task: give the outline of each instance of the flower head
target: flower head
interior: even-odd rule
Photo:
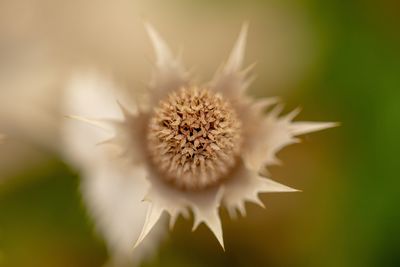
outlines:
[[[235,110],[223,96],[207,89],[195,88],[182,88],[178,91],[170,94],[165,101],[161,101],[149,122],[148,133],[148,149],[151,159],[164,179],[171,182],[179,188],[190,190],[201,190],[219,183],[222,179],[227,178],[228,172],[234,165],[240,151],[241,141],[241,124]]]
[[[255,100],[245,94],[252,80],[248,73],[251,68],[242,69],[248,25],[244,25],[226,64],[216,74],[209,84],[194,84],[180,59],[174,56],[164,41],[151,25],[147,24],[146,27],[156,53],[156,64],[147,95],[146,101],[137,101],[135,107],[120,103],[120,107],[124,115],[122,119],[91,119],[80,117],[80,119],[112,131],[113,135],[101,144],[111,146],[118,149],[118,153],[128,168],[143,171],[131,179],[142,179],[149,182],[149,187],[144,199],[150,203],[144,225],[136,244],[140,244],[159,220],[164,211],[170,215],[171,228],[179,215],[188,216],[190,209],[194,215],[194,230],[201,223],[206,223],[223,247],[222,227],[218,211],[220,206],[224,204],[233,218],[238,211],[244,215],[246,200],[264,206],[258,197],[259,193],[272,192],[291,192],[296,190],[273,181],[261,175],[266,166],[277,163],[276,154],[283,147],[298,142],[295,136],[335,126],[335,123],[301,122],[293,122],[298,110],[281,116],[282,107],[276,98],[270,98]],[[126,103],[125,98],[121,103]]]

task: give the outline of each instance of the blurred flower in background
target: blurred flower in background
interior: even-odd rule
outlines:
[[[83,199],[93,219],[97,229],[105,238],[111,255],[110,266],[116,266],[137,265],[158,247],[161,237],[165,235],[165,228],[160,224],[150,236],[137,250],[133,251],[134,242],[138,237],[146,215],[147,207],[142,201],[148,186],[140,177],[140,171],[126,167],[123,163],[117,161],[118,153],[115,148],[99,146],[108,133],[84,127],[75,121],[66,120],[62,130],[63,135],[65,155],[69,162],[81,170],[82,180],[81,190],[83,195]],[[65,91],[63,109],[64,114],[80,114],[92,118],[99,116],[106,118],[123,118],[116,101],[112,101],[118,93],[118,87],[112,83],[111,78],[107,78],[92,71],[85,71],[76,74],[72,77]]]
[[[92,231],[94,214],[88,217],[77,189],[85,190],[88,180],[80,180],[88,172],[76,164],[67,165],[62,161],[60,127],[65,120],[62,110],[64,90],[71,74],[90,66],[104,73],[110,73],[118,87],[132,89],[140,94],[144,87],[138,77],[147,77],[152,66],[145,58],[152,55],[140,20],[147,19],[160,26],[174,49],[185,43],[183,52],[186,63],[207,77],[228,52],[232,38],[243,21],[250,21],[252,31],[249,41],[247,64],[257,60],[257,79],[249,93],[255,97],[281,95],[291,109],[301,102],[305,107],[299,119],[343,121],[343,127],[323,134],[313,134],[311,143],[306,137],[305,144],[281,151],[279,157],[292,168],[273,167],[270,172],[278,181],[303,190],[302,194],[263,196],[262,200],[269,204],[266,212],[249,205],[247,218],[231,222],[225,209],[221,212],[227,248],[226,254],[215,250],[214,241],[203,227],[189,235],[190,223],[178,219],[172,237],[160,243],[159,253],[148,259],[143,266],[398,266],[400,259],[397,252],[400,242],[398,202],[397,158],[400,114],[398,107],[400,80],[398,73],[400,61],[399,10],[397,1],[252,1],[213,1],[107,0],[93,1],[14,0],[0,2],[0,132],[8,136],[0,150],[0,266],[12,267],[31,266],[102,266],[112,252]]]

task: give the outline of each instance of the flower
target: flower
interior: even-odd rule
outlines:
[[[150,203],[142,231],[136,242],[136,246],[141,243],[160,219],[164,211],[170,215],[170,227],[173,227],[178,215],[188,216],[190,209],[194,215],[194,230],[200,223],[205,223],[224,248],[222,228],[218,210],[223,204],[233,218],[238,212],[245,215],[245,202],[249,201],[263,206],[258,193],[275,192],[292,192],[297,190],[278,183],[266,177],[266,166],[277,163],[276,153],[284,147],[299,141],[297,136],[307,133],[333,127],[336,123],[324,122],[293,122],[299,110],[281,116],[282,106],[276,98],[254,99],[245,94],[253,79],[249,73],[252,68],[242,69],[248,26],[244,25],[226,64],[217,72],[211,82],[204,85],[194,84],[189,74],[179,57],[174,57],[166,43],[151,25],[145,24],[156,54],[156,65],[146,96],[142,99],[135,98],[136,106],[126,105],[126,98],[120,100],[119,105],[123,115],[123,119],[114,119],[111,114],[105,114],[108,119],[95,119],[82,116],[72,117],[90,123],[114,134],[101,144],[115,149],[127,168],[131,170],[141,170],[133,179],[149,181],[149,188],[143,199]]]

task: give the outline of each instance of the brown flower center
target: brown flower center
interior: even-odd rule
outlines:
[[[154,164],[160,172],[162,177],[182,189],[197,190],[212,186],[224,179],[229,171],[234,165],[241,146],[241,124],[235,111],[227,100],[220,95],[207,89],[200,89],[193,87],[173,92],[156,108],[149,124],[148,141],[148,148]]]

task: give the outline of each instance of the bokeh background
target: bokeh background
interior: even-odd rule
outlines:
[[[233,0],[214,1],[196,0],[149,1],[131,0],[68,1],[40,0],[0,0],[0,131],[7,135],[6,142],[0,146],[0,267],[38,267],[55,266],[94,267],[101,266],[108,260],[104,242],[95,231],[79,194],[79,172],[62,161],[59,128],[63,119],[59,109],[62,89],[71,72],[92,67],[111,72],[118,82],[129,89],[139,87],[150,76],[152,53],[142,25],[142,20],[149,20],[161,31],[176,52],[183,46],[185,62],[200,74],[199,81],[206,80],[226,57],[243,21],[250,21],[247,63],[257,62],[257,79],[249,92],[256,97],[281,95],[290,110],[300,105],[304,109],[298,119],[340,121],[341,127],[305,136],[301,144],[284,149],[279,155],[285,165],[271,168],[272,176],[277,181],[302,189],[302,193],[262,195],[267,210],[248,204],[248,217],[230,221],[225,210],[221,210],[227,252],[221,249],[212,235],[203,225],[191,234],[191,222],[180,218],[174,230],[162,243],[158,252],[142,266],[271,266],[275,267],[364,266],[400,266],[400,181],[399,177],[400,93],[400,3],[394,0],[352,0],[346,1],[324,0],[247,1]]]

